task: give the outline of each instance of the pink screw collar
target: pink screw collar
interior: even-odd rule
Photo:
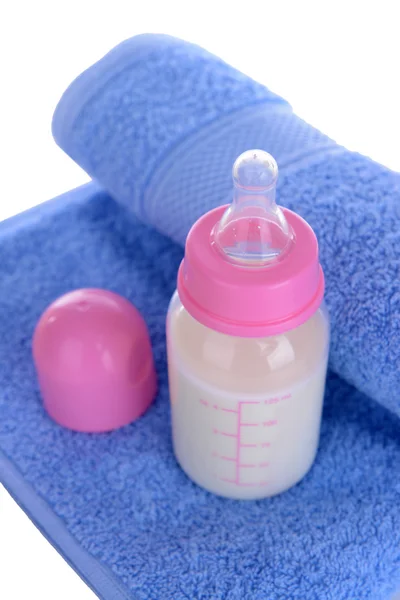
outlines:
[[[207,213],[195,223],[187,237],[185,255],[178,272],[178,292],[185,309],[200,323],[219,332],[242,337],[261,337],[279,334],[301,325],[316,312],[322,301],[324,293],[324,278],[322,269],[319,263],[317,239],[311,227],[298,215],[287,209],[281,209],[293,233],[291,247],[281,260],[265,268],[250,268],[228,262],[218,249],[212,233],[228,207],[222,206]]]

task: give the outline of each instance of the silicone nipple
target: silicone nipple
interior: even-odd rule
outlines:
[[[289,249],[293,238],[293,234],[282,211],[277,205],[275,201],[278,168],[276,162],[272,156],[263,150],[249,150],[240,155],[234,163],[232,172],[234,184],[234,195],[233,202],[225,212],[214,230],[214,241],[217,247],[223,254],[227,260],[238,265],[256,267],[268,266],[277,262]]]

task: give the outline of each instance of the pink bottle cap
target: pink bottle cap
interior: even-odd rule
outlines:
[[[232,204],[214,209],[199,219],[191,229],[186,240],[185,255],[178,273],[178,291],[182,304],[195,319],[206,326],[226,334],[244,337],[261,337],[278,334],[301,325],[317,310],[323,300],[324,288],[324,277],[319,261],[317,239],[311,227],[298,215],[286,209],[282,209],[275,203],[275,191],[278,171],[276,163],[272,156],[262,150],[251,150],[241,155],[234,164],[233,173],[235,192]]]
[[[70,292],[58,299],[45,310],[36,327],[33,338],[33,355],[45,408],[51,417],[62,426],[81,432],[105,432],[127,425],[143,414],[152,402],[156,392],[156,378],[150,342],[146,324],[137,309],[127,300],[112,292],[99,289],[83,289]]]

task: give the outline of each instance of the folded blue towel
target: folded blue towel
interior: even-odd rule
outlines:
[[[314,467],[302,482],[281,496],[261,501],[241,502],[215,497],[192,483],[175,463],[171,444],[165,346],[164,321],[183,248],[142,224],[91,183],[85,187],[0,225],[0,479],[47,537],[101,598],[112,600],[389,600],[400,585],[400,489],[398,470],[400,455],[400,419],[334,375],[329,375],[320,448]],[[131,299],[142,312],[149,326],[159,379],[159,393],[154,404],[143,417],[131,425],[111,434],[91,435],[69,432],[51,421],[42,408],[31,356],[31,336],[39,315],[53,299],[71,289],[85,286],[107,287]]]
[[[320,240],[321,256],[327,279],[327,301],[332,319],[331,368],[348,382],[400,415],[400,287],[399,274],[400,246],[400,176],[357,154],[348,152],[294,115],[289,105],[260,85],[196,46],[163,35],[143,35],[124,42],[78,78],[65,93],[54,115],[53,132],[58,144],[120,202],[161,232],[182,244],[192,223],[205,211],[227,201],[231,186],[230,172],[233,161],[240,152],[253,147],[266,149],[275,156],[281,168],[279,202],[303,215],[315,230]]]

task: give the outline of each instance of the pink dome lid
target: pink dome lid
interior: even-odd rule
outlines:
[[[75,430],[90,432],[108,431],[130,423],[142,414],[153,400],[156,390],[156,379],[150,342],[146,324],[137,309],[127,300],[112,292],[98,289],[82,289],[68,293],[57,300],[46,309],[36,327],[33,339],[33,355],[45,408],[51,417],[61,425]]]

